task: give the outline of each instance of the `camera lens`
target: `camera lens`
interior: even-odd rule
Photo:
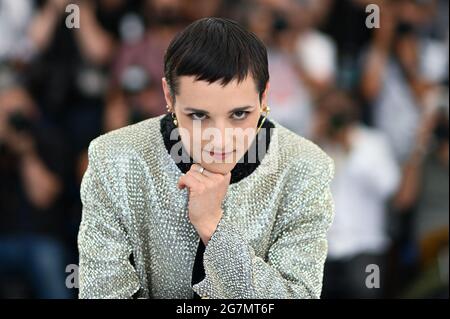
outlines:
[[[9,125],[14,129],[17,131],[26,131],[30,130],[31,126],[31,123],[26,116],[19,112],[14,112],[9,116],[8,121]]]

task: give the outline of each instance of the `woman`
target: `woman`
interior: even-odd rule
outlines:
[[[260,41],[233,21],[217,18],[207,18],[195,21],[173,39],[165,55],[165,77],[161,80],[169,114],[146,120],[106,134],[94,140],[89,147],[89,166],[82,183],[83,215],[79,233],[79,285],[81,298],[320,298],[324,263],[327,251],[326,233],[333,217],[333,206],[329,186],[333,173],[333,162],[317,146],[267,119],[268,70],[266,49]]]

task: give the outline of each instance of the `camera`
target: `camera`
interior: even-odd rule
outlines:
[[[32,128],[32,122],[25,116],[20,112],[13,112],[8,118],[8,125],[15,130],[19,132],[27,132],[31,130]]]

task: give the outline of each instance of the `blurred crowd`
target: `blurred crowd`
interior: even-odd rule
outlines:
[[[329,235],[329,255],[325,266],[323,298],[448,298],[449,156],[449,101],[448,69],[449,37],[448,0],[125,0],[0,0],[0,298],[74,298],[78,291],[66,288],[66,265],[78,263],[76,239],[81,213],[79,186],[87,164],[87,146],[98,135],[166,112],[161,84],[164,52],[173,36],[186,25],[199,18],[210,16],[229,17],[239,22],[262,39],[268,48],[270,79],[269,103],[272,118],[295,132],[316,142],[336,161],[336,176],[332,184],[336,213]],[[66,23],[68,3],[76,3],[80,11],[80,28],[67,28]],[[368,4],[376,4],[380,8],[379,29],[366,26]]]

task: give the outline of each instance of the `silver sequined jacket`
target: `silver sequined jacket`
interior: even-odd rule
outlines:
[[[193,298],[194,291],[203,298],[320,298],[324,263],[327,252],[326,236],[334,215],[330,184],[334,169],[332,160],[313,143],[291,132],[276,122],[269,149],[254,172],[240,181],[230,185],[223,203],[224,214],[206,247],[203,257],[205,279],[191,287],[193,265],[200,238],[189,221],[187,212],[188,192],[177,188],[177,182],[182,173],[165,147],[159,127],[161,117],[155,117],[103,135],[91,142],[89,149],[89,165],[81,186],[83,212],[78,237],[79,259],[79,298]]]

